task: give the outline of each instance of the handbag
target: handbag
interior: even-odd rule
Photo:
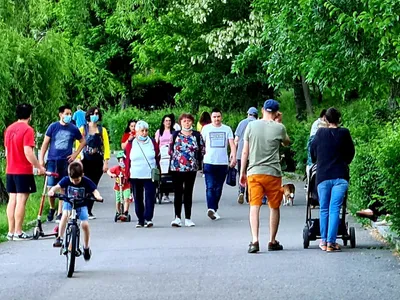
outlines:
[[[157,168],[152,168],[144,152],[139,143],[138,141],[137,143],[148,165],[151,170],[151,176],[152,182],[159,182],[160,180],[161,175],[160,174],[160,170],[156,167]]]
[[[232,186],[232,187],[236,186],[237,178],[237,169],[235,168],[229,167],[227,176],[226,180],[226,184]]]

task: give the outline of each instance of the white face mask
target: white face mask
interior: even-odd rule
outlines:
[[[193,130],[193,127],[192,126],[188,128],[182,128],[182,131],[184,131],[188,132]]]

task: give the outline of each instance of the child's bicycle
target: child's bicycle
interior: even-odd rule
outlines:
[[[75,269],[75,259],[83,254],[81,250],[79,246],[80,242],[80,228],[77,215],[76,209],[80,207],[85,206],[85,201],[90,201],[103,202],[103,200],[98,200],[94,198],[92,194],[90,194],[85,197],[68,197],[67,195],[56,193],[54,197],[67,202],[72,205],[72,210],[65,232],[65,236],[63,241],[63,245],[60,251],[60,255],[66,255],[66,265],[67,277],[72,277]]]
[[[124,202],[123,185],[123,179],[124,175],[121,171],[118,176],[118,183],[120,199],[121,199],[120,208],[121,213],[115,215],[114,220],[116,223],[119,219],[122,222],[131,222],[131,215],[128,213],[126,216],[124,213],[125,211],[124,206]]]

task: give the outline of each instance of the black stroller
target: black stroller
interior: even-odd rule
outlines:
[[[320,238],[320,227],[319,218],[312,218],[312,208],[320,205],[319,204],[316,182],[316,173],[317,165],[313,164],[309,170],[309,173],[307,174],[306,195],[306,222],[305,226],[303,230],[303,246],[305,250],[309,247],[310,241],[314,241]],[[338,231],[338,238],[343,240],[343,245],[347,246],[349,240],[351,248],[355,248],[356,244],[355,227],[348,227],[348,223],[346,221],[347,193],[342,205],[341,216]]]

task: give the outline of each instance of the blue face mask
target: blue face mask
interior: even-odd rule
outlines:
[[[144,137],[139,135],[137,136],[138,140],[142,141],[146,141],[148,138],[148,136]]]
[[[99,116],[97,115],[91,115],[90,117],[90,121],[94,123],[95,123],[99,120]]]
[[[72,117],[69,115],[67,115],[63,117],[63,122],[67,124],[71,122]]]
[[[125,168],[125,163],[123,162],[119,162],[119,165],[121,168]]]

